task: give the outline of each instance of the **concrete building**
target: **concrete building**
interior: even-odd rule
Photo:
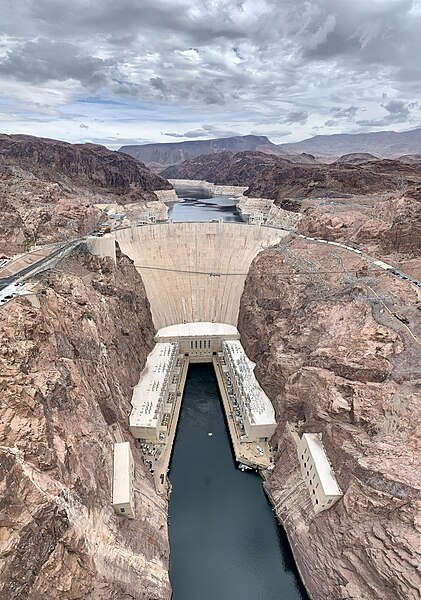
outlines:
[[[186,323],[165,327],[159,330],[155,336],[156,342],[177,342],[179,345],[179,352],[189,359],[190,362],[211,362],[213,356],[217,353],[222,351],[223,340],[236,340],[240,338],[237,328],[231,325],[220,323],[201,322],[199,323]]]
[[[255,378],[254,371],[255,364],[248,358],[239,340],[223,341],[223,350],[222,354],[227,368],[231,376],[231,381],[236,394],[244,425],[244,441],[267,441],[273,434],[276,428],[276,424],[274,410],[270,400],[264,392]]]
[[[134,480],[134,462],[129,442],[114,443],[113,491],[112,492],[112,504],[115,512],[130,519],[134,519],[135,515]]]
[[[165,441],[168,428],[168,424],[172,411],[172,393],[175,389],[173,378],[179,352],[179,345],[175,342],[157,343],[148,357],[145,367],[140,376],[139,382],[134,389],[131,403],[133,407],[129,419],[130,430],[134,437],[141,441],[156,443]]]
[[[155,224],[157,220],[155,214],[151,211],[147,211],[139,215],[138,220],[138,224],[140,225]]]
[[[318,513],[328,509],[340,499],[343,495],[336,480],[334,472],[325,451],[320,434],[316,433],[304,433],[298,445],[297,449],[302,475],[310,495],[315,512]]]
[[[248,219],[249,224],[259,225],[263,225],[265,221],[263,213],[256,211],[254,211],[249,214]]]

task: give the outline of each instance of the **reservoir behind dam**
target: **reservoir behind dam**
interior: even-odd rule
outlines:
[[[261,477],[253,472],[241,472],[235,465],[213,368],[211,364],[191,364],[189,370],[169,476],[173,487],[170,500],[170,542],[171,548],[170,577],[173,588],[173,600],[296,600],[308,598],[299,578],[286,536],[278,525],[263,490]]]
[[[212,197],[207,191],[196,188],[185,188],[176,191],[180,201],[171,205],[169,211],[169,218],[176,222],[203,221],[217,220],[222,219],[227,222],[242,222],[243,220],[236,207],[237,200],[226,196],[216,196]]]

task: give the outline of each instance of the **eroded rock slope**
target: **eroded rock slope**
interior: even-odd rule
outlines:
[[[239,326],[246,351],[257,364],[257,376],[275,405],[278,425],[273,441],[277,449],[275,470],[265,485],[275,504],[277,514],[289,535],[299,568],[314,600],[365,598],[369,600],[417,600],[421,586],[418,568],[420,561],[420,437],[419,408],[421,399],[420,348],[421,333],[419,304],[414,288],[382,272],[368,269],[358,256],[295,240],[284,247],[266,251],[256,258],[249,273],[241,303]],[[333,508],[315,517],[309,494],[300,476],[295,443],[288,424],[298,433],[319,431],[344,495]]]
[[[129,259],[120,255],[117,268],[109,260],[80,254],[40,277],[41,308],[33,307],[26,299],[15,300],[3,307],[0,325],[1,400],[0,413],[0,510],[1,514],[0,559],[0,600],[130,600],[164,600],[170,597],[168,574],[168,546],[166,522],[166,502],[155,493],[153,484],[133,443],[132,448],[136,465],[136,520],[129,521],[114,514],[111,505],[113,439],[108,426],[119,422],[127,440],[134,442],[127,430],[131,393],[153,343],[154,330],[142,280]]]
[[[153,190],[171,189],[171,185],[164,179],[154,174],[140,162],[127,155],[109,150],[102,146],[90,144],[71,144],[59,141],[29,136],[0,134],[0,252],[9,255],[26,250],[30,245],[66,240],[83,235],[93,229],[100,216],[101,211],[95,204],[138,205],[145,210],[148,202],[159,200]]]

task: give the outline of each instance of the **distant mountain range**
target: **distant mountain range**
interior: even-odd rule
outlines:
[[[399,133],[392,131],[383,131],[367,133],[322,135],[316,136],[299,142],[276,145],[265,136],[248,135],[206,140],[126,146],[121,146],[120,151],[133,157],[158,170],[170,165],[177,164],[204,155],[222,152],[233,152],[256,151],[288,157],[292,155],[312,155],[323,160],[334,160],[343,155],[353,153],[369,153],[382,158],[394,158],[404,155],[421,154],[421,127],[410,131]]]
[[[229,151],[229,152],[258,151],[273,154],[283,154],[276,144],[272,143],[266,136],[247,135],[245,136],[239,136],[207,140],[189,141],[174,143],[161,143],[141,145],[126,146],[122,146],[119,151],[128,154],[133,157],[150,166],[155,167],[171,165],[203,155]]]
[[[366,133],[347,134],[320,135],[295,143],[282,144],[277,147],[285,153],[310,153],[318,157],[337,157],[351,153],[370,153],[381,158],[395,158],[405,154],[421,154],[421,128],[399,133],[392,131],[382,131]]]

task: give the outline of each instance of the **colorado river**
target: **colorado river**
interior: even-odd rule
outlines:
[[[223,219],[228,222],[242,222],[242,219],[236,208],[236,200],[226,196],[219,196],[211,197],[206,191],[195,188],[187,188],[177,191],[180,201],[171,205],[169,212],[169,218],[177,222],[200,221],[207,221]]]
[[[207,364],[192,364],[189,369],[169,478],[173,486],[170,501],[170,542],[171,548],[170,577],[173,588],[173,600],[295,600],[307,598],[298,576],[286,537],[278,526],[262,488],[262,481],[256,473],[238,471],[234,462],[212,365]]]

